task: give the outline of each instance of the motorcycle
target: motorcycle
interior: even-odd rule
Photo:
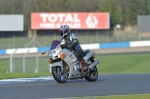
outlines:
[[[51,45],[50,50],[46,52],[47,51],[42,51],[41,54],[43,54],[48,53],[49,61],[49,62],[51,65],[51,69],[52,75],[57,82],[60,83],[64,83],[69,79],[81,79],[85,78],[87,81],[92,82],[96,81],[98,77],[98,71],[96,66],[99,62],[99,60],[96,60],[94,56],[95,52],[91,50],[84,50],[84,57],[83,57],[85,61],[89,66],[87,71],[82,71],[82,65],[75,55],[74,55],[73,51],[69,51],[71,50],[61,48],[61,44],[62,45],[66,42],[61,42],[57,40],[53,40]]]

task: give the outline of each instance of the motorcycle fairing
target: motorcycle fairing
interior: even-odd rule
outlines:
[[[82,76],[80,75],[81,73],[77,70],[74,68],[78,65],[76,64],[79,64],[78,60],[74,54],[72,54],[74,53],[67,50],[62,50],[60,54],[63,53],[67,54],[66,55],[66,57],[62,60],[66,62],[66,63],[70,68],[70,70],[68,78],[77,78]]]
[[[63,63],[60,61],[56,62],[54,62],[51,67],[53,67],[58,66],[63,67]]]

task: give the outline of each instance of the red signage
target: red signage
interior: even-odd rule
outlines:
[[[53,12],[55,13],[49,12],[51,13],[32,13],[31,16],[31,29],[58,29],[61,25],[65,24],[69,25],[71,29],[109,29],[110,27],[110,20],[109,13],[106,12],[102,13],[92,13],[94,12],[88,13],[57,13]]]

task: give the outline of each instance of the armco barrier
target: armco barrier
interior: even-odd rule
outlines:
[[[130,47],[139,47],[146,46],[150,46],[150,41],[132,41],[134,42],[130,42]]]
[[[4,50],[0,50],[0,55],[5,55],[6,53],[6,49],[2,49]]]
[[[17,49],[16,53],[14,54],[20,54],[25,53],[29,50],[28,54],[29,53],[34,53],[38,52],[36,47],[34,48],[17,48]],[[6,54],[12,54],[16,49],[6,49]]]
[[[93,44],[81,44],[81,47],[84,49],[101,49],[116,48],[124,48],[135,47],[139,47],[150,46],[150,41],[133,41],[131,42],[123,42],[111,43],[107,43],[97,44],[99,43]],[[17,48],[17,50],[15,54],[21,54],[26,53],[29,49],[29,53],[38,53],[42,51],[43,50],[49,51],[48,50],[51,48],[49,47],[40,47],[36,48],[36,47],[34,48]],[[0,50],[0,55],[11,54],[16,50],[14,49],[4,49]]]
[[[46,51],[50,50],[50,47],[40,47],[38,49],[37,47],[37,51],[40,53],[42,50],[46,50]]]
[[[104,42],[104,44],[100,44],[100,49],[109,48],[121,48],[130,47],[130,42],[120,42],[118,43],[109,43],[105,44]]]

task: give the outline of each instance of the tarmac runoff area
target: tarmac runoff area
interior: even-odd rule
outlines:
[[[0,95],[1,99],[48,99],[60,98],[63,99],[71,98],[86,97],[92,98],[97,97],[104,97],[117,95],[121,95],[140,94],[145,94],[150,93],[150,74],[101,74],[97,80],[98,81],[93,82],[89,82],[84,79],[74,80],[68,80],[66,83],[62,84],[57,83],[51,76],[36,78],[23,78],[13,79],[12,82],[9,78],[8,83],[5,79],[3,83],[1,83],[0,84]],[[3,81],[1,79],[0,82],[1,82]]]

